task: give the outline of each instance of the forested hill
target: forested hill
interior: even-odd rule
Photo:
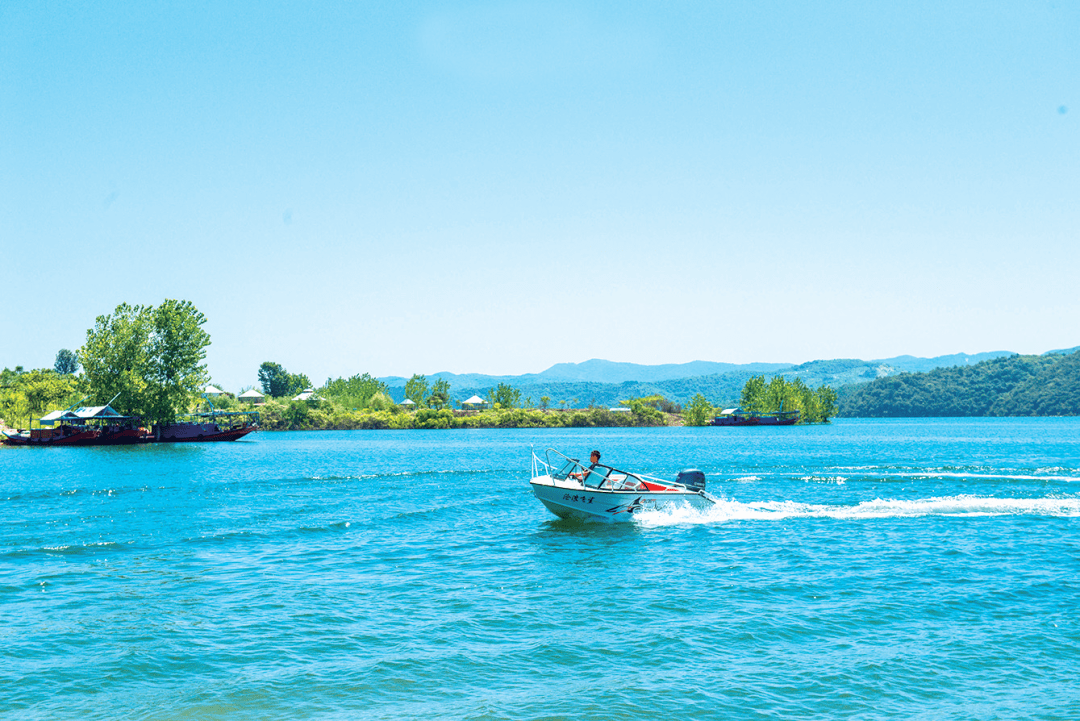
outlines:
[[[1013,356],[980,362],[974,365],[942,368],[922,373],[905,373],[839,389],[839,417],[1041,416],[1080,416],[1080,351],[1067,354],[1051,354],[1039,356]]]

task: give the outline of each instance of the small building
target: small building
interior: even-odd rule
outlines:
[[[474,395],[461,403],[462,409],[469,410],[480,410],[489,406],[489,402],[476,395]]]
[[[310,388],[307,388],[291,399],[294,401],[317,401],[321,399],[315,394],[314,389]]]
[[[633,411],[627,407],[613,407],[608,409],[611,413],[630,413]]]
[[[417,405],[413,400],[409,398],[405,398],[399,405],[411,410]]]
[[[239,395],[238,398],[241,402],[256,404],[257,405],[265,403],[265,395],[253,388]]]
[[[207,385],[203,391],[203,396],[208,397],[217,397],[223,395],[224,393],[222,390],[213,385]]]

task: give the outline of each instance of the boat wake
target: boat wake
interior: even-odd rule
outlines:
[[[826,518],[842,520],[867,520],[889,518],[910,518],[926,516],[947,516],[958,517],[1023,515],[1051,517],[1080,517],[1080,498],[998,498],[961,495],[957,496],[910,500],[891,500],[877,499],[852,505],[829,505],[800,503],[792,501],[768,501],[744,503],[729,499],[723,499],[708,508],[695,509],[685,505],[635,513],[635,522],[648,527],[674,525],[712,524],[736,521],[776,521],[794,518]]]

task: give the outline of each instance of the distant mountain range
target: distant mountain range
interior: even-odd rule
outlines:
[[[800,364],[776,363],[735,364],[704,361],[694,361],[682,364],[645,365],[596,359],[580,363],[559,363],[540,373],[511,376],[472,374],[435,373],[428,376],[429,384],[442,377],[450,383],[452,400],[459,402],[475,394],[482,396],[498,384],[505,383],[521,390],[523,396],[537,406],[546,395],[552,407],[613,406],[629,398],[660,394],[677,403],[684,403],[699,392],[716,405],[734,405],[747,379],[755,375],[782,375],[789,379],[800,378],[812,388],[826,383],[834,388],[867,382],[908,372],[924,372],[940,368],[973,365],[982,361],[1016,355],[1008,350],[973,354],[960,353],[932,358],[920,358],[908,355],[870,361],[855,359],[818,360]],[[387,384],[395,400],[403,400],[406,378],[393,376],[379,379]],[[1078,348],[1050,351],[1044,355],[1072,353]]]

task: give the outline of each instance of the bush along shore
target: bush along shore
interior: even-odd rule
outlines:
[[[479,411],[423,408],[414,411],[398,406],[380,410],[368,409],[345,409],[328,401],[290,401],[272,400],[255,408],[260,414],[260,429],[272,431],[297,430],[364,430],[507,428],[626,427],[681,425],[681,417],[674,414],[654,413],[614,412],[605,408],[559,410],[549,409],[498,408]]]

